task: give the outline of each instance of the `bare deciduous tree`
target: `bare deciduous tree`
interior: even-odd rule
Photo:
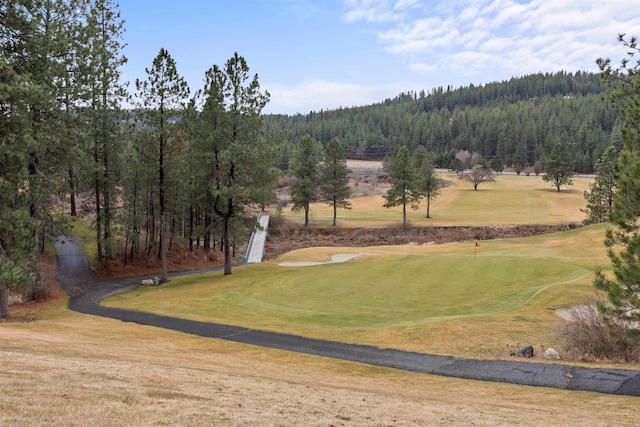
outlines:
[[[485,182],[495,182],[494,174],[493,170],[480,164],[476,164],[471,168],[470,172],[461,174],[459,178],[471,182],[476,190],[479,184]]]

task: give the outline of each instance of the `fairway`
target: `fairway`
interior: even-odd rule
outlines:
[[[104,305],[191,319],[333,340],[476,357],[494,354],[509,341],[528,340],[546,345],[562,345],[553,325],[560,320],[547,308],[573,304],[595,295],[591,282],[593,265],[603,263],[606,258],[604,248],[599,244],[604,226],[594,226],[566,232],[528,238],[485,241],[477,248],[472,241],[439,245],[415,245],[357,248],[312,248],[292,252],[272,261],[236,269],[230,277],[219,273],[175,279],[159,288],[145,287],[105,300]],[[327,261],[340,250],[355,254],[359,249],[360,255],[346,262],[296,267],[284,267],[279,264],[285,261]],[[486,327],[491,328],[494,338],[478,347],[468,348],[469,343],[486,341]]]
[[[583,221],[585,215],[580,209],[587,205],[583,195],[594,179],[586,177],[574,178],[572,186],[563,187],[559,192],[539,176],[499,175],[494,183],[483,183],[475,191],[469,182],[459,181],[457,174],[440,174],[440,177],[448,182],[448,186],[442,189],[439,197],[432,201],[430,211],[430,219],[425,218],[426,203],[423,199],[418,210],[413,210],[407,207],[407,220],[413,226],[482,225],[493,224],[510,225],[517,224],[557,224]],[[402,222],[402,207],[384,208],[384,200],[381,194],[356,198],[352,200],[352,209],[348,210],[339,209],[337,213],[338,225],[345,227],[384,227]],[[313,203],[310,207],[311,224],[322,225],[330,225],[333,217],[332,208],[325,203]],[[291,212],[290,207],[284,207],[283,216],[288,219],[299,223],[303,221],[303,214]]]

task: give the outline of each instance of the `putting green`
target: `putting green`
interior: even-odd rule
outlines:
[[[557,284],[570,282],[588,275],[589,271],[577,265],[548,258],[534,258],[511,256],[478,257],[475,261],[468,256],[431,254],[427,255],[411,255],[383,262],[367,261],[289,268],[278,267],[260,279],[237,283],[232,286],[219,288],[214,311],[237,324],[258,321],[254,327],[269,326],[270,320],[278,319],[277,324],[291,323],[333,327],[374,327],[422,323],[446,318],[491,313],[513,308],[528,301],[544,288]]]

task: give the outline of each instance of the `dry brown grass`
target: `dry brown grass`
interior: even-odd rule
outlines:
[[[634,425],[637,421],[637,398],[444,378],[242,345],[68,312],[60,300],[36,312],[33,305],[16,311],[17,317],[38,318],[30,322],[0,323],[0,362],[2,366],[0,404],[0,424],[16,426],[51,425],[67,426],[82,425],[120,426],[128,425],[253,426],[323,426],[526,425],[612,425]]]
[[[460,181],[456,174],[441,173],[440,177],[448,182],[448,186],[441,191],[441,195],[432,202],[430,211],[431,219],[425,219],[426,201],[422,201],[418,210],[407,209],[407,222],[413,226],[446,226],[500,224],[554,224],[580,222],[584,219],[584,214],[580,209],[585,207],[586,203],[583,194],[593,179],[581,177],[574,180],[574,184],[558,192],[538,176],[501,175],[496,178],[496,182],[482,185],[475,192],[471,184]],[[399,225],[402,221],[402,206],[385,209],[383,195],[390,185],[380,177],[370,177],[351,178],[352,193],[357,197],[351,198],[352,210],[338,210],[337,217],[338,225],[342,227],[386,227]],[[328,204],[318,202],[310,205],[310,223],[317,226],[330,225],[333,217],[333,210]],[[283,214],[287,219],[301,223],[304,214],[291,212],[291,206],[283,207]],[[282,189],[283,194],[287,194],[287,189]]]

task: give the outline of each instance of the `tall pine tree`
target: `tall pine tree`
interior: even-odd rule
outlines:
[[[123,149],[120,143],[122,130],[119,121],[121,103],[127,98],[126,88],[120,79],[120,68],[128,60],[120,53],[124,47],[122,40],[124,24],[116,5],[110,0],[94,0],[87,12],[86,24],[82,33],[83,39],[82,56],[84,64],[80,67],[82,79],[87,92],[87,121],[91,123],[90,142],[93,153],[94,183],[96,223],[97,256],[101,262],[113,258],[112,237],[112,225],[114,214],[116,194],[116,186],[115,177],[118,167],[121,163],[118,158]]]
[[[337,138],[333,138],[325,149],[324,156],[320,169],[319,185],[318,192],[320,200],[327,202],[333,209],[333,226],[336,226],[337,212],[337,208],[351,209],[351,203],[349,199],[351,196],[351,191],[349,185],[349,181],[347,164],[343,148]]]
[[[581,210],[588,215],[584,222],[588,224],[607,222],[609,221],[613,208],[613,204],[618,184],[617,169],[616,165],[617,161],[617,152],[615,146],[609,146],[601,158],[596,161],[595,168],[595,181],[589,185],[590,191],[585,191],[584,196],[587,202],[586,208]]]
[[[413,164],[417,175],[418,185],[422,197],[426,199],[427,205],[425,218],[430,218],[430,211],[431,201],[437,198],[440,194],[440,189],[444,186],[444,181],[440,179],[436,171],[435,164],[436,157],[434,153],[428,152],[424,146],[417,146],[413,153]]]
[[[78,24],[78,10],[82,8],[83,0],[40,1],[18,0],[5,0],[0,6],[0,106],[2,112],[0,130],[0,178],[3,196],[0,209],[0,265],[0,316],[9,317],[7,298],[10,288],[20,285],[27,285],[33,289],[41,284],[36,262],[44,246],[43,227],[51,222],[52,197],[65,163],[61,155],[65,124],[62,101],[66,90],[67,57],[74,48],[73,37]],[[28,247],[32,255],[26,253]]]
[[[292,161],[291,171],[295,180],[290,187],[290,191],[293,204],[292,210],[295,212],[304,211],[304,225],[306,228],[309,224],[309,218],[310,204],[317,200],[319,174],[320,152],[320,145],[315,139],[308,135],[306,135],[301,138],[295,151]]]
[[[610,60],[599,59],[598,64],[601,70],[601,77],[612,89],[609,100],[619,107],[624,117],[623,132],[624,148],[618,158],[618,185],[611,218],[617,228],[607,230],[605,242],[613,269],[613,277],[598,271],[594,283],[595,288],[605,291],[609,303],[598,305],[606,322],[611,323],[611,319],[632,321],[629,333],[630,345],[638,345],[637,339],[640,331],[637,325],[640,320],[640,226],[638,214],[640,213],[640,62],[631,62],[640,51],[635,36],[627,40],[624,35],[620,35],[619,39],[629,54],[617,69],[613,67]]]
[[[194,146],[208,186],[205,207],[222,220],[222,226],[225,276],[232,273],[231,259],[232,254],[231,242],[234,229],[245,230],[245,223],[250,214],[248,209],[251,205],[264,203],[266,189],[274,190],[276,177],[273,171],[278,158],[276,145],[273,139],[265,137],[262,131],[262,110],[269,100],[269,93],[261,91],[257,73],[251,77],[246,60],[236,52],[221,68],[215,65],[206,72],[204,89],[198,92],[196,99],[202,110],[194,127]]]
[[[33,249],[33,230],[36,224],[29,212],[28,183],[28,172],[27,163],[29,156],[27,141],[31,139],[29,105],[32,98],[39,96],[40,88],[31,84],[27,76],[17,73],[10,64],[11,60],[3,55],[0,59],[0,99],[4,100],[0,105],[0,318],[10,318],[9,299],[9,292],[20,287],[33,285],[35,278],[35,255]]]
[[[189,95],[189,89],[185,80],[178,74],[175,61],[166,49],[162,48],[152,63],[152,67],[146,69],[147,77],[145,81],[136,80],[137,95],[147,119],[144,125],[151,127],[154,131],[157,141],[158,204],[159,212],[159,255],[161,259],[162,269],[160,281],[164,283],[168,280],[167,270],[168,243],[166,238],[167,230],[167,182],[166,178],[167,170],[167,158],[175,148],[177,136],[169,118],[183,110]]]
[[[388,208],[398,206],[402,206],[403,218],[403,226],[407,226],[407,206],[409,205],[413,210],[417,210],[419,206],[420,194],[416,172],[413,166],[409,150],[407,146],[404,145],[399,147],[393,158],[387,159],[384,163],[384,168],[387,173],[391,187],[383,196],[385,202],[383,207]]]

